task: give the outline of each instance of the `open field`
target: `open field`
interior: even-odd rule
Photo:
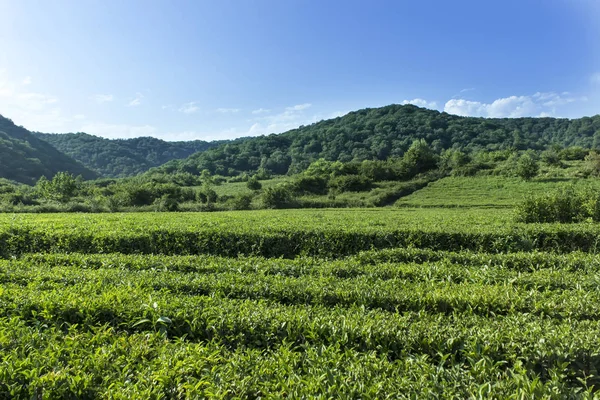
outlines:
[[[395,205],[411,207],[483,207],[502,208],[513,207],[530,195],[539,195],[554,191],[560,187],[571,186],[581,189],[585,188],[600,189],[600,179],[552,178],[537,178],[529,182],[520,179],[497,176],[480,176],[478,177],[448,177],[431,183],[426,187],[408,196],[401,198]]]
[[[392,208],[352,210],[283,210],[211,213],[76,214],[0,215],[0,240],[4,259],[0,261],[0,397],[27,398],[141,398],[274,398],[497,397],[556,397],[591,398],[598,384],[600,325],[600,261],[595,254],[600,228],[594,224],[514,224],[511,210],[476,208]]]

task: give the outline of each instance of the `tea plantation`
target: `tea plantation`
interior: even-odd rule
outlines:
[[[600,381],[600,260],[596,255],[600,245],[600,224],[589,222],[570,224],[516,224],[512,209],[466,208],[406,208],[394,209],[326,210],[282,210],[211,213],[184,213],[0,215],[0,398],[91,398],[228,398],[594,398]]]

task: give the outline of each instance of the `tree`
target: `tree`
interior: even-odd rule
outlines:
[[[74,197],[80,185],[80,180],[76,179],[73,175],[67,172],[58,172],[50,182],[44,175],[39,179],[36,185],[36,188],[42,197],[61,202],[66,202]]]
[[[591,151],[585,158],[586,168],[590,175],[597,177],[600,176],[600,155],[599,153],[595,151]]]
[[[291,189],[288,185],[284,184],[280,184],[273,187],[267,187],[263,193],[262,198],[263,205],[267,208],[285,208],[290,206],[293,200],[293,194]]]
[[[256,176],[252,176],[248,181],[247,183],[247,187],[251,190],[256,191],[261,189],[262,188],[262,184],[259,181]]]
[[[531,154],[527,152],[520,157],[517,163],[516,172],[517,176],[518,176],[525,180],[529,180],[538,175],[539,170],[539,166],[537,162]]]

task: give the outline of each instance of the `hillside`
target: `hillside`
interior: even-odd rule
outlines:
[[[98,177],[97,173],[88,169],[70,157],[62,153],[46,142],[37,138],[30,132],[24,128],[16,125],[10,120],[0,115],[0,177],[28,184],[33,183],[42,176],[50,178],[60,171],[68,171],[75,175],[80,175],[86,179],[93,179]]]
[[[543,149],[551,144],[592,148],[600,147],[600,115],[577,119],[537,118],[493,119],[462,117],[409,105],[391,105],[384,107],[359,110],[337,118],[319,122],[280,134],[233,141],[202,153],[195,154],[184,160],[171,161],[155,171],[160,172],[177,172],[186,171],[196,174],[205,169],[217,174],[228,176],[255,171],[262,167],[276,174],[296,173],[306,169],[311,162],[321,158],[333,161],[338,160],[343,162],[373,159],[381,160],[402,155],[415,139],[425,139],[437,152],[451,147],[468,151],[509,149]]]
[[[87,167],[106,177],[124,177],[136,175],[175,159],[183,159],[195,153],[204,151],[223,143],[225,141],[207,142],[198,140],[192,141],[169,142],[151,137],[143,137],[131,139],[118,139],[112,140],[83,133],[53,134],[34,133],[37,137],[49,143],[62,152],[80,162]]]

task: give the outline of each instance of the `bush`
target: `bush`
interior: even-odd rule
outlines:
[[[197,193],[196,198],[196,200],[202,203],[208,203],[208,204],[216,202],[218,200],[218,196],[215,190],[209,187],[204,187]]]
[[[262,184],[261,184],[256,176],[252,176],[252,177],[248,179],[247,184],[248,189],[255,191],[259,190],[262,188]]]
[[[585,158],[585,168],[589,175],[596,177],[600,176],[600,154],[595,151],[591,151]]]
[[[293,192],[289,185],[281,184],[274,187],[266,188],[263,192],[262,197],[262,201],[265,208],[290,208],[293,204]]]
[[[292,187],[295,193],[300,194],[312,194],[323,195],[327,193],[327,181],[324,177],[318,176],[301,176],[292,182]]]
[[[350,191],[352,192],[369,191],[372,187],[373,182],[366,177],[359,175],[342,175],[334,178],[330,180],[329,184],[331,188],[335,189],[340,192],[346,192]]]
[[[565,149],[560,152],[560,158],[563,160],[572,161],[579,160],[583,160],[588,153],[588,150],[582,148],[577,146],[573,146]]]
[[[583,192],[574,190],[572,187],[568,187],[557,191],[557,192],[540,196],[527,198],[524,202],[517,207],[517,221],[528,223],[550,223],[554,222],[567,223],[581,222],[588,218],[593,217],[599,212],[597,199],[593,199],[590,195]]]
[[[516,175],[521,178],[525,180],[529,180],[536,176],[539,171],[539,167],[537,162],[534,158],[529,152],[522,155],[519,159],[517,163],[516,170]]]
[[[177,211],[179,206],[179,202],[174,198],[167,194],[166,194],[161,197],[155,200],[153,204],[156,207],[156,211],[163,212],[168,211],[172,212],[173,211]]]
[[[251,205],[253,197],[252,195],[248,194],[242,194],[234,197],[228,201],[229,208],[233,210],[247,210],[251,209]]]

